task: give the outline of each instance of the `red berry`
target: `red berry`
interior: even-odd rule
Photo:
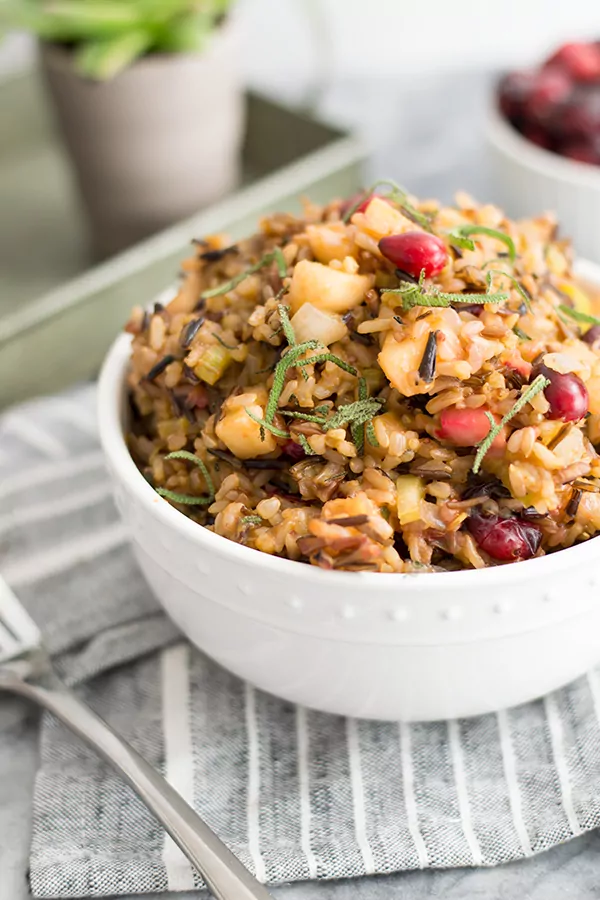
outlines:
[[[529,559],[535,555],[541,543],[542,533],[539,528],[535,525],[515,517],[504,519],[496,515],[485,516],[480,514],[473,514],[466,520],[466,527],[475,540],[480,549],[496,560],[505,562]]]
[[[290,439],[284,442],[281,448],[284,455],[288,457],[294,461],[298,461],[305,458],[306,454],[301,445]]]
[[[552,145],[552,139],[545,129],[544,129],[538,125],[531,125],[525,124],[522,129],[523,136],[527,138],[527,140],[544,149],[551,149]]]
[[[600,49],[596,43],[580,43],[574,42],[565,44],[549,59],[546,65],[551,66],[559,65],[565,69],[574,80],[581,81],[593,81],[600,80]]]
[[[565,101],[571,92],[572,86],[570,79],[564,72],[558,69],[550,68],[539,73],[536,84],[531,94],[527,107],[530,114],[536,119],[542,119],[546,118],[555,111],[557,107]]]
[[[539,365],[532,374],[536,378],[540,373],[551,382],[544,390],[544,394],[550,406],[547,418],[566,422],[579,420],[587,414],[589,407],[589,394],[585,385],[579,377],[573,373],[562,374],[544,365]]]
[[[595,344],[600,338],[600,325],[594,325],[586,331],[582,338],[583,341],[590,345]]]
[[[459,447],[473,447],[485,439],[489,433],[491,425],[484,409],[480,407],[474,409],[466,408],[448,407],[441,412],[440,419],[440,426],[436,434],[441,440],[446,440]],[[506,442],[505,434],[501,432],[495,439],[491,448],[491,452],[502,450]]]
[[[446,265],[448,260],[448,252],[446,246],[442,240],[434,235],[425,232],[411,231],[382,238],[379,242],[379,248],[382,254],[398,268],[417,279],[423,270],[426,277],[432,277],[440,273]]]

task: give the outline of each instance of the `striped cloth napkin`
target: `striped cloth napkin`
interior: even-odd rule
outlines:
[[[348,877],[423,867],[488,866],[538,853],[600,823],[600,676],[595,672],[539,702],[473,720],[411,725],[348,720],[294,707],[248,687],[187,645],[161,613],[136,569],[113,505],[97,442],[93,388],[88,387],[13,409],[0,417],[0,569],[40,625],[63,676],[78,687],[85,699],[163,772],[260,879],[271,882]],[[59,898],[186,890],[201,886],[186,860],[120,779],[48,715],[41,727],[41,761],[36,783],[30,881],[34,896]]]

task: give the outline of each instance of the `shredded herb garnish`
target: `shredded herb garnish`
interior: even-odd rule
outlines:
[[[173,502],[184,505],[208,505],[214,502],[212,498],[194,496],[181,494],[162,488],[157,488],[156,491],[160,496]]]
[[[496,239],[504,243],[508,250],[510,261],[514,262],[516,258],[516,249],[513,241],[511,237],[505,233],[489,227],[475,224],[464,224],[451,230],[448,235],[453,242],[460,242],[464,239],[468,240],[471,235],[479,234],[483,234]],[[471,241],[459,243],[460,246],[466,249],[474,249],[474,243]]]
[[[360,399],[351,403],[342,405],[337,409],[335,413],[324,425],[324,430],[327,431],[347,425],[356,426],[365,424],[378,414],[384,401],[376,398],[370,398],[368,399]]]
[[[302,434],[298,434],[297,437],[298,442],[308,456],[315,455],[319,455],[313,449],[310,445],[306,436]]]
[[[272,386],[270,392],[265,412],[265,418],[267,422],[272,422],[277,409],[278,403],[285,384],[285,380],[287,371],[291,366],[296,365],[298,359],[305,351],[319,348],[319,342],[315,340],[309,340],[290,348],[286,354],[282,356],[275,367]]]
[[[249,515],[245,516],[240,520],[242,524],[256,525],[259,526],[263,524],[263,520],[260,516],[256,515]]]
[[[225,342],[218,334],[214,333],[213,334],[213,335],[218,342],[225,348],[229,350],[233,350],[237,349],[237,345],[230,345]]]
[[[348,222],[365,199],[375,192],[378,187],[385,186],[392,188],[392,192],[385,196],[400,207],[406,211],[408,217],[427,230],[431,230],[431,223],[429,217],[415,209],[406,199],[408,192],[401,186],[394,181],[389,179],[382,179],[373,183],[368,189],[364,190],[356,201],[344,215],[343,220],[346,224]]]
[[[600,325],[600,318],[594,316],[586,313],[581,312],[564,304],[561,304],[557,307],[560,312],[576,321],[592,325]]]
[[[277,437],[289,438],[289,433],[279,428],[255,415],[249,408],[245,408],[247,415],[254,421],[261,426],[261,440],[265,440],[264,433],[264,429],[268,430]]]
[[[477,445],[478,450],[475,459],[472,470],[474,474],[478,473],[480,469],[482,461],[489,450],[493,442],[504,426],[515,416],[520,412],[522,408],[549,385],[550,381],[542,375],[539,375],[517,400],[511,410],[497,424],[491,413],[485,412],[490,422],[491,427],[487,437]]]
[[[505,293],[486,293],[482,294],[468,293],[457,294],[441,292],[434,288],[427,290],[423,287],[423,280],[421,277],[419,285],[407,282],[401,282],[398,288],[384,290],[385,294],[399,294],[402,298],[403,309],[408,310],[417,306],[442,307],[449,307],[456,303],[479,304],[484,305],[489,303],[496,304],[506,301],[509,295]]]
[[[266,254],[258,262],[236,276],[229,281],[217,287],[202,292],[201,298],[206,299],[226,293],[232,290],[248,277],[258,271],[262,268],[274,262],[276,263],[279,275],[283,278],[287,273],[287,266],[281,249],[278,247]]]
[[[513,332],[522,340],[525,340],[530,341],[531,339],[519,326],[515,325],[513,328]]]
[[[282,415],[303,420],[304,421],[320,424],[324,424],[326,420],[325,416],[317,414],[310,414],[297,411],[283,410],[283,409],[278,412]]]
[[[203,498],[213,502],[215,495],[215,487],[208,469],[204,461],[194,454],[188,451],[180,450],[169,454],[164,458],[167,460],[173,460],[173,459],[189,461],[198,467],[202,472],[210,498]]]
[[[356,369],[336,355],[329,352],[320,353],[306,359],[297,361],[294,365],[301,367],[324,362],[331,362],[343,370],[354,376],[358,374]]]
[[[489,269],[486,280],[489,289],[491,292],[492,280],[492,275],[497,274],[509,279],[513,284],[523,299],[524,302],[528,311],[531,311],[531,298],[517,279],[513,276],[499,269]]]
[[[290,347],[295,346],[297,342],[294,330],[289,318],[289,307],[282,304],[278,304],[278,312],[283,331],[287,341]]]

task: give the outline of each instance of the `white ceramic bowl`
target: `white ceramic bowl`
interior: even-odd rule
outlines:
[[[486,131],[494,190],[494,197],[513,218],[534,215],[542,211],[557,212],[562,236],[571,238],[578,253],[591,260],[600,262],[600,167],[573,161],[541,148],[526,139],[503,117],[495,105],[489,112]]]
[[[99,420],[102,443],[119,510],[129,528],[135,555],[149,584],[166,611],[191,641],[228,669],[262,689],[289,700],[332,713],[391,720],[430,720],[474,715],[507,707],[538,697],[574,679],[600,660],[600,539],[539,559],[476,571],[410,575],[332,572],[271,556],[237,544],[202,528],[159,497],[136,468],[123,437],[128,407],[124,387],[131,340],[125,333],[116,340],[105,361],[99,384]],[[600,284],[600,267],[582,263],[581,275]]]

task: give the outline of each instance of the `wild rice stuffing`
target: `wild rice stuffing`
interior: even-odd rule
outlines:
[[[592,314],[590,299],[572,275],[570,244],[556,237],[556,223],[549,215],[513,223],[497,208],[459,194],[453,208],[411,198],[389,181],[386,194],[367,192],[349,202],[335,201],[323,208],[306,203],[301,217],[278,213],[262,221],[259,233],[230,247],[220,235],[196,242],[195,255],[183,264],[184,280],[174,301],[149,313],[136,307],[126,328],[133,336],[130,384],[132,407],[131,451],[144,476],[165,499],[207,529],[258,550],[332,569],[402,572],[478,568],[542,555],[589,538],[600,529],[600,322]]]

